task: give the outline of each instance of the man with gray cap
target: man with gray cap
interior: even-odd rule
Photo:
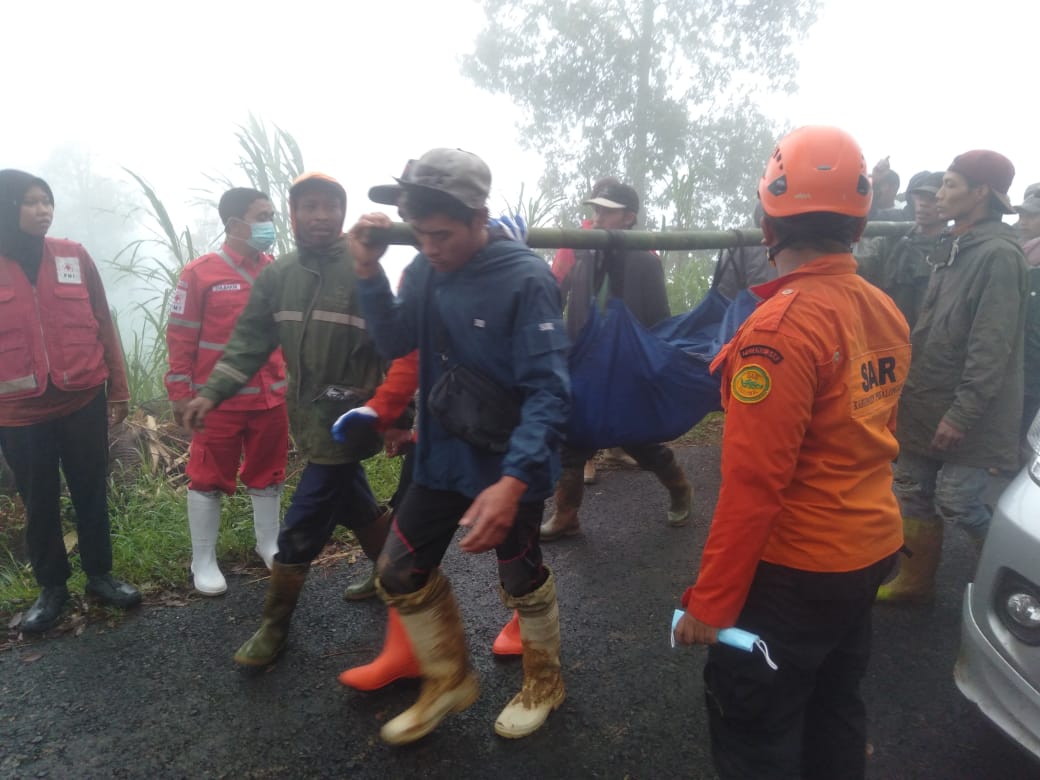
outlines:
[[[956,157],[943,176],[937,199],[939,218],[955,222],[931,255],[934,270],[911,337],[913,360],[899,406],[897,436],[901,449],[894,472],[894,487],[902,511],[905,545],[912,552],[894,581],[879,588],[878,601],[927,602],[934,598],[934,580],[941,552],[944,522],[957,523],[979,547],[985,538],[992,514],[984,499],[991,469],[1010,470],[1018,468],[1018,444],[1023,402],[1023,346],[1027,296],[1026,266],[1013,229],[1002,222],[1002,215],[1015,213],[1007,194],[1015,173],[1009,159],[990,150],[972,150]]]
[[[939,216],[936,195],[942,184],[942,172],[921,171],[911,178],[907,191],[907,198],[913,209],[915,224],[902,235],[881,237],[858,242],[855,252],[859,274],[892,298],[913,329],[930,279],[932,267],[929,261],[947,221]]]
[[[379,262],[387,246],[375,230],[391,226],[387,214],[365,214],[348,233],[363,311],[376,347],[388,358],[420,350],[418,430],[413,481],[400,505],[378,565],[380,594],[389,607],[396,608],[419,661],[423,682],[417,703],[382,726],[381,737],[392,745],[414,742],[433,730],[447,714],[468,708],[480,694],[477,677],[469,661],[462,620],[450,584],[438,566],[459,524],[468,530],[459,547],[470,554],[496,550],[502,601],[519,614],[524,674],[523,688],[499,715],[494,728],[501,737],[518,738],[534,733],[565,698],[561,673],[559,618],[554,577],[542,561],[538,532],[543,505],[559,472],[558,445],[569,407],[568,344],[557,285],[546,263],[523,245],[488,224],[489,168],[479,157],[463,150],[438,148],[411,162],[396,184],[371,188],[372,201],[396,206],[411,226],[421,251],[405,270],[396,299]]]
[[[620,298],[637,321],[648,328],[669,317],[670,313],[661,260],[654,252],[622,249],[577,250],[575,266],[561,287],[565,299],[567,331],[574,340],[587,322],[593,306],[602,306],[608,298]],[[542,541],[549,541],[577,534],[581,531],[578,515],[583,499],[584,485],[583,471],[585,464],[596,453],[565,446],[562,453],[563,469],[555,491],[553,512],[540,529]],[[684,526],[692,514],[692,488],[671,449],[660,443],[622,447],[641,468],[652,472],[669,492],[670,502],[666,523],[674,527]],[[636,223],[640,206],[639,194],[629,185],[615,182],[584,203],[594,208],[592,228],[604,230],[630,230]]]

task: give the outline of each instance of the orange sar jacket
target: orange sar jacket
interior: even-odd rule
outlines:
[[[775,281],[752,288],[763,301],[712,364],[720,373],[726,419],[722,447],[722,486],[696,582],[682,598],[689,614],[709,626],[728,627],[736,623],[760,561],[811,572],[849,572],[869,566],[897,551],[902,545],[902,520],[892,488],[891,463],[899,451],[894,434],[897,404],[910,364],[908,324],[891,299],[858,276],[851,254],[821,256]]]
[[[253,283],[263,269],[273,261],[269,255],[260,254],[256,263],[251,263],[225,245],[219,251],[196,258],[185,266],[173,295],[166,335],[170,368],[164,379],[170,401],[191,399],[206,382],[214,366],[222,355],[237,320],[249,299]],[[221,404],[221,410],[238,411],[270,409],[285,403],[286,385],[286,369],[282,351],[278,347],[260,369],[238,393]]]

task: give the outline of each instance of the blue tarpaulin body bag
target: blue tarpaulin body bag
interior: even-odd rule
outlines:
[[[568,447],[588,450],[671,441],[687,432],[707,414],[721,409],[719,379],[709,372],[710,363],[759,302],[751,292],[742,291],[733,302],[714,289],[690,312],[665,320],[649,330],[641,325],[618,297],[607,300],[605,313],[592,306],[589,318],[577,338],[569,358],[573,402],[565,433]]]

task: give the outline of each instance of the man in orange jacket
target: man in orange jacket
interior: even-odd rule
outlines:
[[[277,547],[281,491],[285,476],[288,442],[288,420],[285,403],[286,383],[285,362],[280,348],[275,350],[255,375],[207,419],[206,427],[193,433],[189,453],[187,506],[192,545],[192,570],[195,589],[205,595],[218,596],[226,591],[226,581],[217,564],[216,549],[220,524],[220,494],[234,494],[238,475],[252,498],[256,549],[269,569]],[[192,260],[183,269],[173,297],[166,335],[170,368],[164,379],[178,425],[186,407],[207,379],[222,354],[260,272],[274,260],[267,252],[274,243],[273,205],[267,194],[250,188],[233,188],[223,194],[217,207],[226,232],[226,240],[219,250]]]
[[[892,567],[902,541],[900,514],[892,488],[891,463],[898,451],[894,433],[896,409],[910,363],[909,328],[893,301],[857,275],[850,247],[862,233],[871,204],[871,190],[861,149],[849,135],[834,127],[804,127],[780,140],[759,186],[765,242],[781,276],[752,290],[764,300],[712,364],[721,373],[726,420],[722,457],[722,486],[697,580],[682,598],[687,611],[675,628],[678,642],[711,645],[704,673],[712,753],[721,778],[783,777],[828,778],[862,777],[865,770],[865,710],[858,689],[869,659],[871,609],[878,586]],[[779,668],[772,672],[759,655],[717,644],[719,630],[734,625],[764,639]]]

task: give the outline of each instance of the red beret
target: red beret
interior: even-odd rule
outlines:
[[[999,203],[1005,213],[1010,214],[1016,213],[1007,194],[1015,174],[1014,166],[1008,158],[996,152],[988,150],[971,150],[956,157],[949,167],[947,171],[958,173],[975,186],[984,184],[989,186],[993,195]]]

